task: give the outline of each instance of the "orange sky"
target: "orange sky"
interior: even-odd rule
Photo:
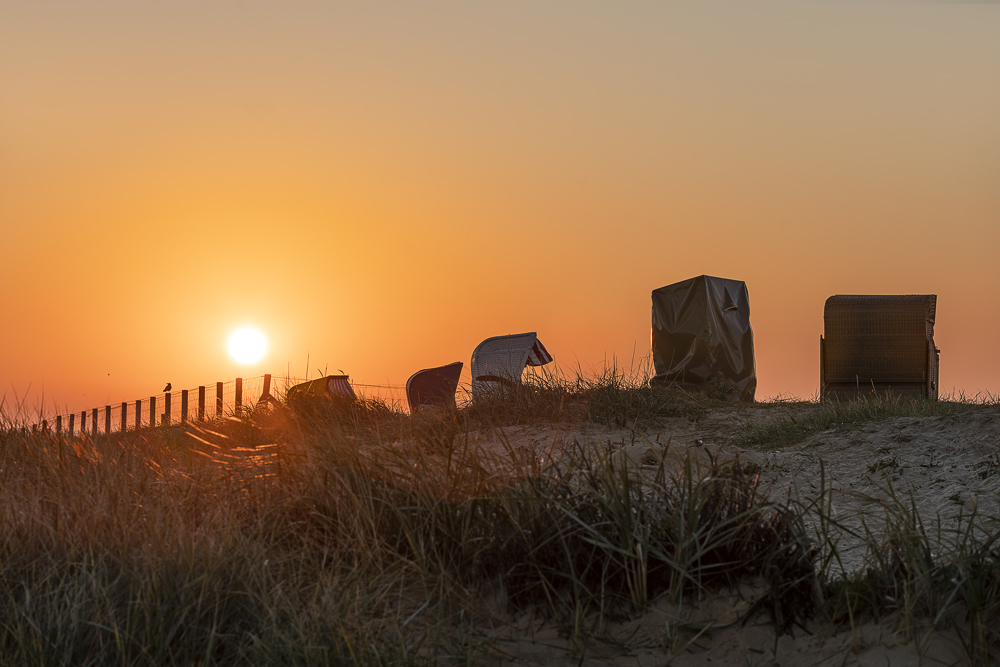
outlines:
[[[1000,391],[1000,262],[1000,5],[890,3],[869,7],[848,3],[689,4],[545,2],[378,4],[349,8],[318,2],[73,2],[5,1],[0,9],[0,274],[4,306],[0,338],[0,391],[74,411],[149,396],[169,381],[179,388],[271,372],[344,369],[358,382],[403,384],[413,370],[469,358],[480,339],[534,329],[559,363],[587,370],[615,355],[626,362],[649,351],[650,290],[703,273],[747,281],[756,340],[760,398],[782,393],[811,398],[816,391],[823,302],[835,293],[937,293],[942,389]],[[243,323],[257,325],[271,341],[265,361],[240,367],[225,352],[226,336]]]

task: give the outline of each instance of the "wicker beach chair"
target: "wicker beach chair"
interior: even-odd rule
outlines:
[[[519,384],[524,369],[527,365],[540,366],[550,363],[553,359],[534,332],[492,337],[481,342],[474,350],[471,362],[473,398],[484,391],[491,391],[501,387]]]
[[[412,414],[426,407],[449,409],[455,407],[455,396],[463,367],[463,362],[456,362],[444,366],[421,370],[411,375],[406,384],[406,395]]]
[[[824,312],[824,334],[820,340],[820,374],[821,398],[843,400],[876,393],[888,393],[937,399],[939,390],[939,351],[935,346],[933,336],[936,308],[936,295],[836,295],[826,301]]]

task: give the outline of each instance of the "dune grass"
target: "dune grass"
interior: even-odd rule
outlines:
[[[937,417],[961,414],[995,402],[995,397],[931,401],[923,398],[880,394],[849,401],[825,401],[815,404],[806,404],[808,409],[797,415],[784,414],[761,421],[746,421],[741,430],[733,438],[732,443],[739,448],[754,448],[765,446],[771,449],[778,449],[798,443],[816,433],[831,429],[857,426],[902,417]],[[762,404],[765,409],[774,405]],[[789,403],[777,402],[779,406]]]
[[[445,658],[474,662],[490,650],[479,631],[500,616],[531,610],[562,626],[579,628],[581,614],[620,617],[643,612],[652,599],[666,595],[677,602],[752,577],[767,581],[764,606],[784,623],[807,618],[812,587],[810,553],[795,515],[757,499],[752,481],[730,465],[702,470],[690,459],[674,470],[664,462],[652,477],[644,476],[624,457],[581,445],[555,462],[525,459],[510,445],[483,452],[458,424],[459,417],[409,419],[363,404],[323,406],[301,417],[277,410],[203,424],[72,440],[12,427],[0,434],[0,661],[13,664],[432,664]]]
[[[9,421],[0,428],[0,663],[45,665],[424,664],[493,662],[495,630],[523,613],[541,615],[582,645],[600,624],[591,620],[636,617],[664,599],[677,611],[719,591],[750,584],[755,592],[740,619],[764,613],[779,634],[820,622],[839,626],[897,613],[914,627],[959,627],[971,660],[987,664],[998,646],[1000,536],[974,529],[971,516],[948,528],[928,532],[901,498],[886,506],[886,523],[852,535],[867,548],[867,566],[860,573],[837,569],[845,528],[836,522],[827,491],[809,504],[773,501],[757,494],[756,481],[736,460],[703,466],[691,458],[661,459],[658,466],[637,467],[625,455],[581,442],[548,460],[504,440],[502,425],[555,418],[634,423],[710,409],[712,402],[641,387],[635,380],[614,373],[575,384],[551,377],[529,382],[522,392],[443,415],[402,415],[377,402],[321,403],[297,411],[252,409],[243,418],[71,440],[29,430]],[[487,447],[473,435],[485,425],[499,436]],[[678,613],[673,628],[701,633]],[[885,414],[886,407],[868,406],[853,413]],[[665,639],[665,652],[686,645]]]
[[[586,421],[620,428],[652,425],[665,418],[676,417],[698,418],[706,414],[711,406],[719,403],[703,396],[661,386],[650,386],[651,369],[644,365],[634,366],[626,370],[613,363],[594,374],[588,375],[579,370],[571,376],[542,367],[529,370],[520,385],[499,386],[474,400],[467,391],[462,412],[467,418],[478,423],[492,425],[526,424],[541,421],[574,422]]]
[[[926,647],[938,629],[954,629],[970,665],[990,665],[1000,657],[1000,516],[983,512],[976,506],[947,523],[936,517],[929,524],[919,513],[912,497],[897,492],[886,477],[881,498],[866,498],[878,511],[862,519],[860,528],[848,528],[836,518],[831,490],[822,481],[820,493],[808,504],[795,503],[802,515],[813,518],[813,543],[817,545],[816,572],[822,586],[824,602],[820,616],[830,624],[854,628],[866,619],[887,620],[909,640]],[[862,567],[848,568],[843,564],[846,550],[863,551]]]

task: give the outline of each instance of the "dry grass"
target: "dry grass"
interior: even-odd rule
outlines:
[[[586,375],[579,370],[572,378],[549,370],[545,367],[529,370],[520,385],[499,387],[474,401],[467,395],[462,412],[471,422],[493,426],[528,424],[540,421],[569,422],[587,421],[619,428],[651,425],[662,419],[673,417],[702,417],[717,401],[668,387],[649,386],[650,370],[644,366],[623,370],[613,363],[595,375]]]
[[[994,404],[996,399],[992,396],[933,401],[919,398],[879,394],[871,397],[848,401],[826,401],[816,404],[800,403],[806,409],[796,416],[788,415],[777,416],[760,422],[748,421],[738,435],[733,439],[733,445],[745,449],[766,446],[773,451],[802,441],[815,433],[831,429],[857,426],[900,417],[950,416]],[[775,406],[786,406],[795,403],[780,401],[772,404],[760,404],[765,410]]]
[[[871,553],[864,572],[837,571],[839,534],[824,492],[810,505],[771,502],[757,495],[754,478],[736,461],[702,467],[688,457],[638,469],[624,454],[578,444],[554,462],[523,455],[512,442],[489,451],[469,435],[479,428],[549,419],[581,419],[632,424],[711,408],[708,400],[642,387],[639,381],[613,373],[586,381],[541,376],[514,393],[443,416],[408,417],[373,402],[300,406],[297,412],[255,410],[245,418],[72,441],[6,424],[0,431],[0,662],[7,664],[434,664],[451,660],[473,663],[493,658],[489,629],[529,609],[577,636],[587,633],[581,617],[622,618],[640,614],[659,598],[677,605],[748,582],[759,592],[742,617],[766,612],[779,634],[812,618],[842,625],[894,613],[964,629],[969,657],[985,664],[995,653],[1000,614],[1000,536],[981,534],[965,523],[930,534],[902,501],[886,508],[887,525],[860,534]],[[850,407],[855,418],[886,411],[878,405]]]

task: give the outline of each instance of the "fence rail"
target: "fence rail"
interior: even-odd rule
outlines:
[[[61,414],[41,419],[34,428],[71,436],[107,434],[230,416],[238,416],[268,396],[283,402],[289,388],[306,380],[302,378],[266,375],[243,378],[153,395],[149,397],[69,414]],[[405,387],[396,385],[370,385],[351,382],[356,394],[363,399],[381,401],[397,411],[407,412]]]

